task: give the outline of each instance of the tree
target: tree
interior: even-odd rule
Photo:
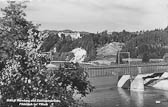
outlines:
[[[87,52],[87,56],[89,60],[92,60],[96,58],[96,50],[95,45],[93,39],[94,38],[90,35],[85,35],[81,40],[80,38],[79,45],[79,46],[86,50]]]
[[[46,38],[45,39],[40,48],[41,51],[46,52],[50,51],[52,47],[53,49],[54,45],[60,41],[60,39],[58,35],[53,33],[49,33],[46,35],[50,35]],[[57,50],[59,50],[58,47]]]
[[[9,1],[9,6],[1,10],[4,14],[0,24],[0,28],[3,32],[0,37],[1,41],[3,38],[3,43],[0,44],[1,50],[2,50],[9,55],[1,61],[4,65],[0,72],[0,90],[2,98],[2,105],[6,107],[18,107],[18,102],[10,104],[12,103],[7,102],[7,99],[15,99],[30,100],[34,99],[45,100],[43,99],[52,100],[57,100],[61,102],[57,103],[49,103],[48,102],[49,106],[53,104],[59,107],[68,107],[72,105],[76,102],[73,97],[76,92],[84,96],[90,91],[92,90],[92,86],[91,86],[89,81],[87,81],[87,73],[77,64],[70,63],[66,64],[58,69],[50,70],[46,68],[47,57],[39,51],[40,47],[39,47],[42,42],[41,40],[41,36],[35,25],[25,19],[26,14],[23,12],[26,7],[24,3],[20,2]],[[5,48],[3,48],[4,44],[7,44]]]
[[[166,31],[160,30],[154,30],[150,31],[147,31],[139,34],[128,41],[127,41],[125,46],[123,50],[129,51],[131,53],[131,57],[132,57],[136,58],[134,57],[140,56],[142,57],[145,52],[148,52],[148,56],[151,58],[162,58],[164,54],[165,54],[167,50],[165,49],[166,48],[164,47],[168,45],[168,33]]]
[[[2,9],[3,15],[4,17],[1,18],[0,29],[2,32],[1,37],[0,39],[4,41],[0,42],[0,46],[1,50],[2,50],[10,57],[12,57],[15,53],[15,45],[18,45],[16,41],[18,40],[26,42],[28,39],[28,30],[37,28],[32,23],[28,21],[24,18],[26,15],[23,10],[27,7],[22,3],[18,4],[13,1],[11,1],[7,3],[9,3],[9,6]]]
[[[142,57],[142,62],[149,62],[150,57],[149,59],[149,53],[144,53]]]

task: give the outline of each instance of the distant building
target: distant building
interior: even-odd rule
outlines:
[[[65,37],[69,36],[73,39],[77,39],[82,37],[81,36],[79,32],[68,33],[60,32],[59,31],[58,35],[60,38],[63,33],[65,36]]]
[[[108,35],[112,35],[113,32],[107,32]]]
[[[164,61],[167,62],[168,62],[168,53],[165,53],[163,57]]]

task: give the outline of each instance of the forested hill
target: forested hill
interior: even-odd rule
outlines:
[[[41,48],[42,51],[49,51],[55,47],[56,47],[58,52],[62,53],[63,52],[68,52],[75,48],[80,47],[84,48],[87,51],[89,60],[92,60],[96,58],[96,49],[112,42],[117,42],[124,43],[125,45],[122,50],[123,51],[128,51],[131,53],[131,57],[136,58],[138,57],[141,58],[146,54],[148,54],[148,57],[151,58],[162,58],[164,54],[168,52],[167,45],[168,47],[168,28],[167,28],[163,30],[162,29],[158,29],[149,31],[129,32],[124,30],[120,32],[115,32],[109,33],[106,31],[105,31],[98,33],[80,32],[81,36],[82,37],[74,40],[70,36],[64,37],[64,35],[61,36],[63,37],[59,37],[58,34],[59,31],[43,31],[45,32],[43,33],[48,35],[44,41],[44,42]],[[61,31],[64,32],[72,32],[72,33],[76,31],[66,30]]]
[[[45,52],[49,51],[56,47],[56,51],[61,54],[61,53],[68,52],[72,51],[73,49],[81,47],[82,48],[86,50],[88,55],[88,60],[95,59],[96,55],[96,50],[92,34],[86,33],[88,32],[83,32],[83,35],[81,35],[81,38],[76,39],[72,39],[71,36],[66,36],[65,38],[65,35],[61,35],[61,37],[58,36],[58,33],[57,33],[53,31],[52,32],[48,31],[50,32],[47,32],[47,34],[46,33],[45,31],[44,35],[47,35],[46,38],[45,38],[43,43],[41,47],[41,49],[44,53]]]
[[[168,52],[168,34],[167,30],[159,30],[155,29],[157,30],[148,31],[144,32],[133,38],[132,38],[128,41],[126,43],[125,48],[124,46],[123,51],[127,51],[131,52],[131,56],[134,57],[138,57],[142,58],[144,54],[145,55],[148,55],[149,58],[161,58],[165,55],[164,54]]]

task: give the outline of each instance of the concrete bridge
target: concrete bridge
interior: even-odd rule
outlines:
[[[124,65],[108,66],[94,67],[90,67],[84,66],[85,71],[87,71],[89,75],[89,79],[90,77],[92,81],[94,78],[101,77],[117,77],[118,80],[116,85],[119,87],[124,88],[129,88],[130,90],[134,90],[143,91],[144,89],[145,82],[144,81],[145,75],[149,77],[153,75],[154,76],[161,76],[163,73],[168,72],[168,64],[164,63],[152,63],[154,64],[150,64],[132,65],[127,65],[129,64]],[[95,78],[95,81],[98,81],[98,79],[96,80]]]
[[[160,76],[160,77],[166,72],[168,72],[168,64],[166,63],[141,64],[135,65],[127,64],[123,64],[107,66],[93,66],[86,64],[88,63],[83,63],[81,64],[80,64],[88,74],[89,76],[90,81],[95,85],[103,87],[112,85],[111,84],[111,82],[115,82],[118,87],[124,88],[128,88],[131,90],[136,90],[143,91],[144,89],[144,85],[147,84],[149,84],[144,80],[147,78]],[[52,64],[56,64],[56,65],[64,63],[68,61],[51,61]],[[168,76],[167,77],[168,79]]]

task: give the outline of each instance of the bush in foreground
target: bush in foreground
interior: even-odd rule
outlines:
[[[46,56],[41,54],[39,50],[39,46],[41,45],[42,41],[41,35],[34,25],[30,22],[25,19],[25,15],[24,10],[26,7],[23,3],[17,3],[13,1],[9,1],[9,6],[2,10],[4,14],[4,17],[2,17],[0,22],[0,26],[2,33],[0,39],[4,41],[0,43],[0,47],[3,47],[6,43],[6,46],[0,50],[8,56],[1,59],[5,66],[1,69],[0,74],[0,82],[1,102],[1,106],[4,105],[4,107],[18,107],[18,102],[13,103],[11,102],[7,102],[7,100],[12,99],[16,99],[28,101],[33,100],[58,100],[58,103],[48,103],[48,106],[63,107],[68,107],[73,106],[77,103],[74,97],[74,94],[80,94],[82,98],[92,90],[92,86],[91,86],[89,81],[87,81],[87,74],[78,64],[68,63],[64,64],[64,66],[58,69],[50,70],[46,68],[46,64],[48,61]]]

